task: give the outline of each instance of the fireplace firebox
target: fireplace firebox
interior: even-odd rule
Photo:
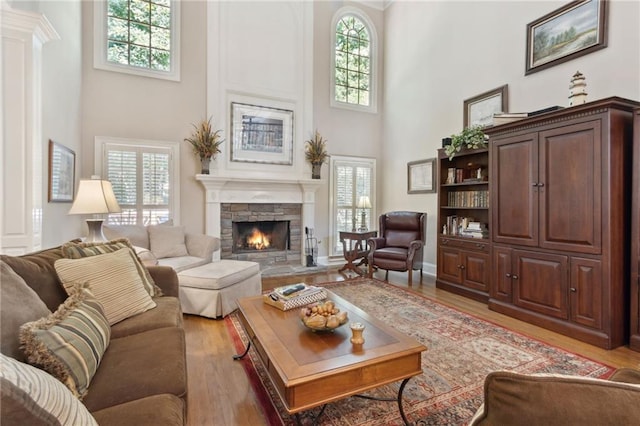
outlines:
[[[232,253],[243,253],[259,251],[282,251],[290,249],[290,221],[277,221],[234,221],[232,224]]]

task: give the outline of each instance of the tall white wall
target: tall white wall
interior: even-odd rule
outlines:
[[[83,27],[82,37],[83,100],[82,135],[83,146],[82,163],[82,177],[89,178],[94,172],[94,137],[106,136],[166,141],[177,141],[181,143],[181,177],[180,181],[181,205],[181,221],[189,232],[202,232],[204,228],[204,204],[201,185],[193,178],[200,170],[200,162],[192,154],[184,138],[189,136],[192,130],[191,124],[206,118],[206,1],[181,1],[181,81],[177,82],[93,69],[93,2],[86,2],[82,3]]]
[[[386,159],[381,158],[383,107],[382,109],[383,79],[383,66],[384,14],[381,8],[374,8],[360,2],[326,1],[316,1],[314,5],[314,87],[313,92],[314,126],[327,140],[329,155],[377,158],[378,172],[386,166]],[[377,63],[378,113],[354,111],[330,106],[331,88],[331,56],[333,52],[331,42],[332,29],[331,24],[336,12],[344,6],[348,6],[359,9],[369,17],[375,27],[378,41],[377,52],[379,59]],[[329,184],[317,190],[317,199],[325,200],[320,208],[324,210],[316,213],[316,230],[321,244],[320,255],[327,255],[329,242]],[[325,177],[330,173],[326,164],[322,171]],[[381,187],[381,181],[378,175],[378,192]],[[371,223],[378,223],[375,219]]]
[[[394,2],[385,10],[385,72],[383,150],[382,209],[391,209],[400,206],[428,212],[426,262],[436,264],[436,238],[437,194],[406,194],[406,169],[408,161],[436,157],[442,139],[463,129],[463,100],[508,83],[509,112],[532,111],[555,105],[568,107],[569,81],[577,69],[586,76],[588,100],[618,96],[640,101],[640,1],[610,1],[608,27],[608,47],[565,63],[525,76],[526,32],[527,24],[564,5],[566,1],[544,2],[532,1]]]

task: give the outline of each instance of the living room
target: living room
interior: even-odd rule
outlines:
[[[304,161],[304,143],[318,130],[326,140],[330,157],[376,160],[373,206],[368,212],[369,228],[376,229],[376,218],[385,211],[400,210],[427,212],[426,239],[424,254],[425,286],[432,286],[437,264],[438,200],[437,193],[408,193],[407,163],[436,157],[443,139],[463,129],[464,101],[498,87],[508,85],[508,112],[528,112],[555,106],[569,107],[569,81],[578,70],[586,77],[588,102],[613,96],[640,101],[640,34],[640,4],[636,1],[610,1],[606,25],[607,47],[526,75],[527,25],[564,6],[569,2],[490,2],[404,1],[228,2],[180,1],[180,79],[168,80],[95,68],[96,3],[85,1],[2,1],[3,8],[44,14],[57,35],[41,47],[41,112],[25,121],[37,127],[38,140],[27,151],[37,168],[3,169],[3,213],[5,228],[32,213],[8,207],[12,195],[26,195],[14,188],[34,188],[40,196],[32,203],[41,213],[41,230],[30,233],[15,246],[28,251],[55,246],[86,234],[84,216],[68,215],[70,203],[47,202],[48,140],[56,141],[75,152],[75,182],[101,173],[101,159],[96,138],[178,144],[178,183],[172,218],[189,232],[216,235],[220,223],[208,216],[207,194],[201,180],[196,179],[202,165],[183,140],[193,132],[192,124],[212,116],[215,127],[223,130],[222,152],[210,165],[215,178],[296,181],[311,179],[311,165]],[[361,111],[332,105],[332,25],[337,13],[356,10],[372,27],[375,110]],[[232,106],[232,102],[292,110],[294,116],[291,164],[269,164],[232,161]],[[318,242],[318,263],[332,268],[345,262],[336,249],[329,164],[325,164],[304,225],[313,229]],[[22,131],[3,134],[3,145],[12,137],[27,138],[32,133]],[[391,282],[406,283],[405,274],[391,274]],[[3,247],[7,248],[13,234],[3,232]],[[4,98],[3,111],[11,110]]]

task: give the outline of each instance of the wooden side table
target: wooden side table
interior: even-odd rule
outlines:
[[[367,271],[363,271],[358,267],[368,264],[367,257],[369,250],[366,242],[368,238],[377,237],[377,231],[339,231],[339,237],[343,247],[343,255],[347,262],[339,271],[340,272],[350,270],[355,272],[359,275],[364,275]],[[354,263],[360,258],[360,262]]]

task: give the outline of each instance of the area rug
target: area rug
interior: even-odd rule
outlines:
[[[403,395],[405,413],[411,422],[420,425],[462,425],[468,422],[482,402],[484,379],[488,373],[498,370],[507,370],[523,373],[554,373],[606,378],[613,372],[614,368],[548,345],[495,324],[469,315],[438,303],[426,297],[378,280],[362,278],[357,280],[320,284],[372,315],[424,344],[428,349],[422,356],[423,374],[412,378],[405,387]],[[320,425],[403,425],[396,403],[357,398],[347,398],[327,406],[319,421]],[[242,362],[265,414],[266,421],[272,425],[295,425],[295,417],[287,414],[257,355],[251,349]],[[237,352],[241,353],[246,345],[247,339],[236,315],[232,314],[225,320]],[[399,382],[371,391],[369,395],[387,398],[396,398],[399,386]],[[303,423],[310,423],[312,419],[302,416]]]

